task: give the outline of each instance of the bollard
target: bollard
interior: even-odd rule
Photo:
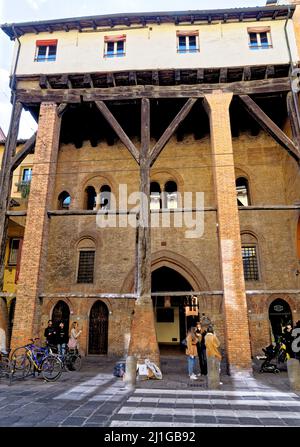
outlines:
[[[126,367],[125,371],[124,380],[126,388],[132,389],[135,388],[136,382],[136,374],[137,360],[135,356],[127,356],[126,361]]]
[[[207,375],[207,379],[208,389],[219,389],[220,387],[220,360],[213,356],[207,356],[207,368],[208,372]]]
[[[299,360],[292,358],[287,361],[287,368],[290,386],[290,388],[294,391],[300,391],[300,364]]]

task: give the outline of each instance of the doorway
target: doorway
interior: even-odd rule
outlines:
[[[179,296],[168,296],[168,293],[164,296],[155,296],[155,292],[192,291],[193,289],[190,283],[179,273],[175,270],[171,268],[163,266],[152,272],[152,286],[151,286],[153,297],[152,295],[155,317],[155,325],[160,352],[164,354],[168,353],[185,352],[185,348],[180,343],[186,336],[187,330],[198,320],[199,316],[187,316],[185,311],[188,299],[185,295]]]
[[[293,325],[292,319],[292,315],[291,310],[289,304],[285,300],[281,299],[276,299],[270,304],[269,311],[269,317],[273,334],[275,341],[277,341],[278,337],[282,335],[282,329],[288,324]]]
[[[64,301],[60,300],[56,304],[52,312],[52,318],[53,326],[57,328],[60,322],[64,322],[64,326],[66,329],[67,333],[69,333],[69,329],[70,311],[69,307]]]
[[[89,325],[89,337],[88,354],[97,355],[106,355],[108,350],[108,309],[106,305],[101,301],[96,301],[93,305],[90,312]]]

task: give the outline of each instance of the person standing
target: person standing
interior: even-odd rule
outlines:
[[[197,322],[196,331],[197,337],[198,335],[197,351],[199,359],[200,372],[201,376],[206,376],[207,374],[207,369],[206,348],[205,341],[206,331],[207,327],[202,324],[202,326],[200,322]]]
[[[56,344],[56,331],[53,325],[52,319],[48,321],[48,326],[46,327],[44,332],[44,336],[46,339],[46,344],[52,346]]]
[[[79,335],[82,333],[82,329],[78,331],[78,324],[76,321],[72,323],[71,331],[70,332],[70,336],[68,344],[68,347],[71,349],[77,349],[79,348],[78,339]]]
[[[209,388],[218,388],[221,383],[220,380],[220,364],[222,356],[219,350],[220,345],[220,341],[214,333],[212,326],[209,326],[207,329],[205,339],[206,351],[208,371],[208,384]]]
[[[195,373],[195,369],[197,352],[197,346],[198,338],[196,334],[196,329],[195,327],[191,327],[187,334],[186,341],[187,343],[186,354],[188,357],[188,372],[190,379],[194,380],[198,379]]]
[[[66,347],[68,340],[68,335],[66,330],[65,325],[63,321],[62,320],[59,324],[59,326],[56,335],[56,341],[57,345],[58,353],[59,354],[63,356],[65,355]]]

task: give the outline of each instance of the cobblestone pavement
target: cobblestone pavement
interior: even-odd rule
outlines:
[[[47,383],[40,377],[14,381],[10,387],[6,379],[0,379],[0,427],[154,427],[174,427],[273,426],[292,426],[300,427],[300,395],[290,391],[287,375],[284,371],[279,374],[262,374],[256,373],[252,376],[233,376],[222,375],[220,390],[208,390],[205,377],[191,382],[186,373],[186,360],[184,356],[178,357],[167,356],[161,358],[162,380],[138,381],[135,391],[126,390],[123,380],[112,375],[113,367],[117,359],[104,357],[85,359],[81,372],[65,372],[56,383]]]

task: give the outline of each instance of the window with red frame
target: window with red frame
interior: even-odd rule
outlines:
[[[57,48],[57,39],[54,39],[50,40],[37,40],[36,43],[35,61],[38,62],[45,62],[54,61],[56,60]]]

